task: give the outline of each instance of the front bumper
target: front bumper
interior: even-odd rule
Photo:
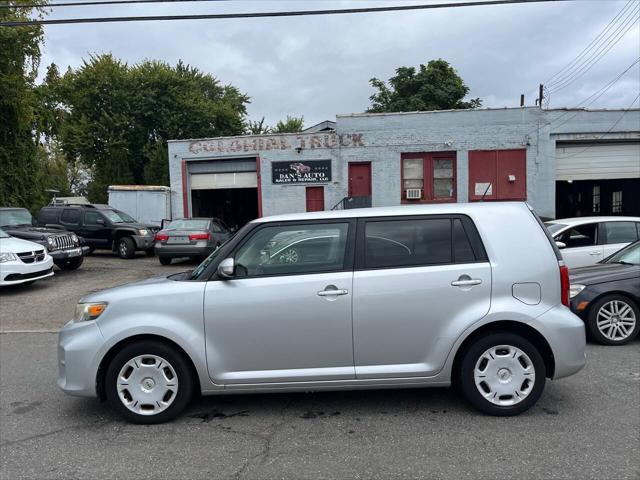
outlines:
[[[59,261],[83,256],[87,254],[89,250],[89,247],[85,246],[83,247],[76,247],[71,249],[57,250],[50,251],[49,254],[53,259],[55,261]]]
[[[48,255],[43,261],[26,264],[19,260],[0,264],[0,285],[14,285],[46,278],[54,275],[52,268],[53,266],[53,259]]]
[[[557,305],[532,321],[530,325],[541,333],[550,345],[555,361],[555,366],[553,379],[558,379],[575,374],[585,366],[586,360],[586,339],[584,322],[563,305]]]
[[[69,322],[59,331],[58,354],[58,360],[59,374],[57,382],[58,386],[64,393],[75,396],[90,397],[97,397],[96,382],[100,358],[99,353],[104,344],[104,339],[95,321],[77,323]]]
[[[154,236],[146,235],[148,236],[133,235],[132,237],[136,245],[136,250],[148,250],[154,248]]]

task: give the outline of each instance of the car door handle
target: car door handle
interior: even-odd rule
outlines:
[[[590,254],[588,255],[595,256],[601,255],[601,252],[597,251],[593,251],[588,253]]]
[[[344,289],[327,289],[317,292],[318,297],[319,296],[337,296],[346,295],[348,294],[348,290]]]
[[[471,286],[478,285],[482,283],[482,279],[467,279],[463,280],[452,281],[450,286],[457,286],[455,287],[464,286]]]

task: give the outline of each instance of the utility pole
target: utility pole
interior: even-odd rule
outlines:
[[[544,90],[543,84],[540,84],[539,87],[539,96],[536,103],[541,107],[542,107],[542,102],[544,97],[543,88]]]

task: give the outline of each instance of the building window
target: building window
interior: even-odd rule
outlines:
[[[456,170],[455,153],[412,153],[402,154],[402,165],[401,169],[402,177],[402,203],[417,203],[456,202]]]
[[[612,193],[612,213],[622,213],[622,191],[615,191],[613,192]]]
[[[600,194],[600,186],[598,185],[594,185],[593,187],[592,200],[592,212],[595,213],[600,213],[601,209]]]

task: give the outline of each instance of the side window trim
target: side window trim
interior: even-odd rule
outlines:
[[[247,233],[245,237],[241,239],[224,258],[235,258],[242,247],[262,229],[270,227],[283,227],[313,225],[348,224],[348,227],[343,268],[336,270],[284,273],[277,275],[258,275],[247,277],[238,277],[237,280],[249,280],[259,278],[270,278],[290,276],[313,275],[353,271],[356,234],[357,225],[355,218],[336,218],[332,219],[323,219],[303,221],[266,222],[261,224]],[[218,278],[214,274],[209,281],[233,281],[237,279],[222,280]]]
[[[460,265],[474,263],[484,263],[488,262],[488,258],[480,236],[471,218],[464,214],[434,214],[430,215],[417,215],[362,217],[358,220],[354,271],[365,271],[389,269],[414,268],[447,265]],[[365,252],[365,230],[367,222],[425,220],[431,219],[447,219],[451,220],[451,237],[452,258],[451,262],[420,265],[369,267],[366,266]],[[455,262],[455,257],[453,231],[453,224],[455,219],[460,219],[462,223],[463,229],[471,245],[476,260],[472,262]]]

